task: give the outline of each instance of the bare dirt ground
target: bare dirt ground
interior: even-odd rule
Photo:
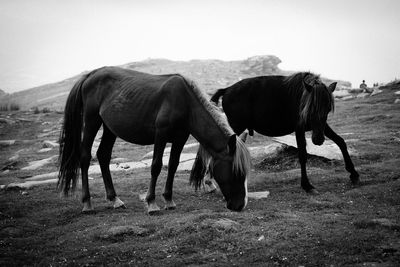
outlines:
[[[194,191],[188,184],[189,172],[183,171],[177,173],[174,186],[174,198],[178,209],[171,211],[163,211],[154,216],[147,215],[138,195],[146,191],[150,174],[149,168],[113,173],[114,183],[120,198],[125,202],[127,209],[115,210],[106,200],[101,175],[91,175],[90,186],[95,212],[82,215],[79,189],[75,197],[64,199],[59,197],[54,184],[41,185],[28,190],[0,190],[0,266],[40,265],[73,266],[124,265],[147,266],[233,266],[400,266],[400,103],[395,104],[394,90],[386,89],[383,93],[367,98],[336,102],[336,112],[330,116],[329,122],[336,131],[344,137],[349,147],[358,153],[351,158],[360,174],[361,184],[355,188],[351,185],[342,161],[328,160],[311,157],[308,166],[309,177],[319,191],[319,195],[307,195],[300,187],[300,172],[295,151],[287,151],[275,160],[253,159],[254,166],[249,181],[248,191],[271,191],[268,198],[256,200],[251,198],[244,212],[237,213],[228,211],[220,193],[208,194]],[[0,140],[16,140],[14,144],[0,143],[0,185],[20,181],[37,174],[57,171],[56,161],[37,170],[21,170],[31,161],[48,158],[59,153],[57,148],[39,153],[46,140],[56,141],[62,118],[60,113],[34,114],[30,112],[0,113],[0,118],[8,119],[0,124]],[[131,161],[140,160],[143,155],[152,150],[151,146],[140,147],[118,140],[114,148],[113,158],[125,158]],[[162,205],[161,196],[167,170],[163,169],[158,182],[157,190],[159,205]],[[270,143],[268,138],[257,135],[247,143],[251,145]]]

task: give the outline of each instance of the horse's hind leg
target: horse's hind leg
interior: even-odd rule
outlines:
[[[103,122],[103,133],[101,141],[99,147],[97,151],[97,156],[100,166],[105,187],[106,193],[106,197],[108,200],[113,202],[113,208],[126,208],[124,204],[117,196],[114,188],[110,171],[109,166],[111,158],[112,153],[112,149],[116,140],[116,136],[111,132],[107,126]]]
[[[182,150],[189,136],[190,135],[185,133],[177,138],[176,138],[172,144],[171,150],[168,167],[168,173],[163,195],[165,202],[165,209],[175,209],[176,205],[172,199],[173,189],[173,184],[174,178],[177,168],[179,164],[179,161]]]
[[[157,130],[155,139],[153,157],[151,167],[151,178],[148,191],[145,200],[147,203],[148,214],[152,214],[158,212],[160,209],[155,201],[155,190],[158,177],[161,171],[162,165],[162,159],[165,147],[167,142],[165,139],[167,135],[161,130]]]
[[[81,156],[80,160],[82,180],[82,194],[81,199],[83,204],[83,208],[82,212],[87,212],[93,210],[91,203],[90,195],[89,191],[88,174],[88,169],[90,164],[91,156],[91,149],[96,135],[101,125],[101,121],[100,117],[96,116],[88,116],[88,114],[84,114],[84,125],[83,136],[81,146]]]
[[[356,184],[359,182],[359,175],[358,173],[355,169],[351,159],[349,155],[345,141],[330,128],[329,125],[326,125],[325,130],[325,135],[330,139],[337,144],[341,151],[345,162],[345,167],[346,169],[350,174],[351,183]]]

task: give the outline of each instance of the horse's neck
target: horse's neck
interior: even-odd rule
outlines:
[[[222,152],[226,149],[229,137],[234,133],[229,126],[225,128],[224,123],[218,121],[218,119],[224,120],[222,118],[217,118],[222,114],[216,114],[212,115],[210,111],[204,106],[197,103],[191,103],[191,112],[190,121],[189,125],[191,134],[198,140],[201,145],[214,156],[216,156]]]

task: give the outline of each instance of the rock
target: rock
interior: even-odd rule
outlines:
[[[109,229],[106,233],[101,236],[101,237],[106,239],[114,237],[117,237],[125,235],[129,235],[142,236],[146,235],[149,231],[148,229],[133,225],[131,226],[114,226]]]
[[[0,146],[7,146],[14,145],[16,141],[17,140],[0,140]]]
[[[29,189],[35,186],[45,184],[52,184],[57,183],[58,179],[47,179],[49,180],[33,181],[28,181],[21,183],[11,183],[8,185],[6,187],[7,190],[14,189]]]
[[[259,241],[265,240],[265,236],[263,235],[262,235],[256,240]]]
[[[127,161],[127,159],[125,158],[115,158],[110,161],[113,163],[122,163]]]
[[[19,154],[17,154],[13,156],[8,159],[8,161],[15,161],[19,158]]]
[[[344,97],[351,96],[350,92],[347,90],[336,90],[333,92],[333,96],[336,98],[342,98]]]
[[[25,179],[25,181],[40,181],[45,180],[54,179],[58,177],[58,172],[50,172],[52,173],[47,173],[33,176]]]
[[[357,98],[365,98],[369,96],[371,94],[367,93],[361,93],[357,95]]]
[[[28,195],[30,194],[26,191],[22,191],[21,194],[22,195]]]
[[[42,149],[43,148],[50,148],[59,147],[59,144],[56,142],[48,140],[47,140],[43,141]]]
[[[191,170],[194,163],[194,159],[188,159],[190,160],[182,161],[180,162],[178,166],[178,171],[189,171]]]
[[[278,65],[282,62],[281,61],[278,57],[271,55],[262,55],[258,56],[254,56],[247,59],[242,62],[242,66],[243,66],[242,72],[246,74],[259,75],[266,75],[266,73],[272,74],[274,73],[278,73],[279,71]]]
[[[38,151],[38,153],[45,153],[52,150],[54,148],[48,147],[50,148],[43,148]]]
[[[2,118],[0,118],[0,124],[9,124],[10,125],[15,123],[16,122],[10,119]]]
[[[240,226],[240,224],[239,223],[232,220],[225,218],[224,218],[217,220],[207,219],[202,222],[202,225],[206,227],[211,227],[215,228],[219,230],[228,231],[237,231]]]
[[[256,158],[268,156],[278,153],[280,149],[282,149],[283,144],[279,143],[273,143],[266,146],[262,146],[250,147],[248,148],[251,156],[252,158]]]
[[[397,91],[393,94],[397,95],[400,95],[400,91]]]
[[[353,95],[351,95],[341,98],[341,100],[347,100],[355,98]]]
[[[22,183],[12,183],[7,186],[7,188],[20,188],[25,189],[42,184],[53,183],[57,183],[58,172],[50,172],[52,173],[47,173],[33,176],[25,179],[26,182]],[[110,164],[109,167],[111,172],[122,171],[128,171],[132,169],[145,168],[151,166],[151,159],[141,161],[137,162],[130,162]],[[196,154],[192,153],[182,153],[180,159],[180,163],[177,170],[191,170]],[[59,156],[55,155],[49,158],[32,162],[29,165],[21,169],[25,170],[34,170],[39,168],[55,160]],[[91,165],[88,171],[89,175],[97,174],[101,174],[101,170],[99,165]],[[167,166],[169,159],[169,155],[163,158],[164,166]]]
[[[43,166],[55,161],[55,159],[59,156],[55,155],[53,156],[45,159],[34,161],[29,163],[29,165],[21,169],[24,170],[35,170],[40,168],[43,167]]]
[[[374,88],[374,89],[370,96],[375,96],[373,95],[379,94],[383,92],[384,91],[377,88]]]
[[[314,145],[311,140],[310,138],[306,138],[307,146],[307,153],[310,154],[331,159],[341,160],[343,157],[341,152],[338,146],[332,142],[327,140],[325,141],[323,145],[319,146]],[[297,144],[295,136],[291,135],[285,135],[287,136],[277,137],[273,137],[272,139],[277,142],[285,144],[297,148]],[[350,150],[349,152],[350,154],[354,154],[355,153]]]
[[[269,196],[270,192],[268,191],[263,191],[259,192],[248,192],[248,198],[259,199],[267,198]]]
[[[400,99],[399,98],[395,100],[394,103],[395,104],[400,103]]]

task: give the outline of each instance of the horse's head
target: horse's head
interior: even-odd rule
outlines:
[[[232,135],[229,140],[226,152],[221,153],[221,157],[215,158],[213,159],[212,174],[220,189],[227,203],[227,208],[234,211],[241,211],[247,204],[247,177],[250,165],[250,157],[248,152],[242,141],[234,135]]]
[[[236,135],[232,135],[229,139],[228,144],[225,150],[211,156],[201,145],[199,149],[198,155],[193,166],[190,178],[191,182],[197,189],[201,186],[205,171],[208,170],[210,174],[216,181],[227,203],[227,208],[234,211],[240,211],[244,209],[247,204],[247,176],[250,170],[250,156],[248,151],[244,144]]]
[[[300,121],[304,126],[308,130],[312,130],[312,142],[316,145],[322,145],[325,140],[325,136],[324,133],[327,119],[330,112],[334,110],[334,99],[332,94],[336,87],[337,82],[331,83],[328,87],[324,84],[318,79],[313,79],[309,80],[305,79],[303,81],[303,86],[305,89],[301,100],[300,111]]]

